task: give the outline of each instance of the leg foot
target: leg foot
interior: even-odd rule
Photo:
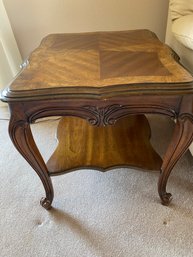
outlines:
[[[40,204],[41,206],[47,210],[50,210],[52,206],[51,205],[51,201],[44,197],[42,199],[41,197]]]
[[[172,194],[168,193],[163,193],[165,194],[160,195],[161,200],[163,205],[168,206],[172,200],[173,199]]]

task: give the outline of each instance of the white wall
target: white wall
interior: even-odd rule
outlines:
[[[0,0],[0,89],[1,89],[7,85],[13,78],[18,72],[20,69],[20,65],[22,61],[13,33],[12,29],[3,4],[2,0]]]
[[[15,38],[5,9],[2,0],[0,0],[0,91],[4,88],[12,81],[14,76],[18,73],[20,69],[20,65],[22,62],[21,56],[19,52]],[[7,107],[6,103],[0,102],[0,107]]]
[[[121,30],[145,28],[149,29],[155,32],[162,41],[164,41],[166,25],[168,5],[168,0],[32,0],[4,0],[4,3],[20,50],[23,57],[26,58],[33,49],[39,45],[41,39],[49,33],[74,32],[112,30]]]

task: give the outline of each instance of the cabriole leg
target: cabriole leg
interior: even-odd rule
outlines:
[[[161,169],[161,173],[159,179],[158,186],[158,190],[160,198],[161,198],[162,204],[167,205],[169,204],[172,199],[172,195],[171,194],[166,192],[166,187],[168,179],[172,170],[174,166],[181,157],[187,150],[191,143],[193,138],[193,126],[192,119],[189,118],[189,116],[183,115],[179,117],[175,126],[173,137],[169,146],[163,159],[163,163]]]
[[[54,195],[52,183],[48,173],[48,171],[43,159],[34,141],[33,136],[31,132],[30,125],[26,120],[19,119],[13,115],[12,116],[9,125],[9,133],[13,143],[17,149],[26,160],[32,167],[36,172],[40,178],[43,184],[46,193],[46,197],[42,198],[40,202],[41,205],[47,210],[51,208],[51,204],[53,200]]]

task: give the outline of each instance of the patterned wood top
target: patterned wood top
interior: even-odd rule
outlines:
[[[158,40],[154,33],[147,30],[132,30],[134,31],[110,32],[80,33],[76,34],[56,34],[50,35],[44,38],[40,46],[31,55],[29,59],[29,64],[21,73],[4,94],[14,97],[22,96],[27,96],[33,89],[33,95],[42,95],[49,92],[55,94],[60,91],[69,92],[76,91],[85,89],[91,92],[93,88],[120,87],[132,92],[133,90],[142,92],[148,89],[149,91],[176,90],[180,92],[184,90],[193,90],[193,78],[174,58],[174,54],[172,50]]]

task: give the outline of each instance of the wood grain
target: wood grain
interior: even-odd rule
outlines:
[[[31,55],[29,59],[29,64],[21,73],[8,89],[4,91],[2,99],[6,101],[14,98],[37,97],[41,94],[49,98],[62,92],[62,93],[68,95],[71,91],[75,96],[87,93],[92,95],[94,87],[99,95],[101,93],[100,88],[107,88],[111,93],[118,88],[121,91],[125,90],[129,93],[151,93],[155,94],[161,92],[164,94],[170,94],[174,91],[179,94],[180,92],[193,91],[193,78],[176,60],[174,52],[167,46],[159,41],[155,34],[147,30],[134,30],[132,31],[110,32],[76,33],[74,34],[56,34],[50,35],[43,39],[41,44]]]
[[[57,136],[58,140],[58,145],[55,151],[47,163],[48,170],[51,175],[56,175],[68,172],[72,170],[83,168],[93,168],[104,171],[113,167],[122,166],[120,167],[131,166],[152,170],[160,170],[162,162],[161,158],[153,149],[149,141],[151,132],[148,122],[144,115],[136,115],[120,119],[115,125],[105,127],[103,126],[97,127],[92,126],[86,121],[80,118],[68,117],[62,118],[59,124]]]
[[[50,176],[62,174],[75,169],[92,167],[103,171],[118,166],[133,166],[146,169],[161,170],[158,186],[158,190],[162,203],[167,204],[171,201],[171,194],[166,191],[167,181],[175,164],[187,150],[193,139],[193,77],[180,65],[178,56],[173,50],[159,41],[155,34],[147,30],[134,30],[136,31],[83,33],[75,34],[57,34],[47,36],[29,58],[29,63],[9,87],[2,92],[1,99],[9,104],[11,116],[9,127],[9,133],[14,145],[20,153],[33,168],[42,181],[46,195],[41,201],[41,205],[46,209],[50,208],[54,196],[54,192]],[[40,118],[49,116],[63,116],[58,129],[58,137],[59,143],[55,151],[46,165],[35,143],[29,124]],[[162,161],[158,154],[152,148],[150,142],[150,128],[144,115],[149,113],[168,116],[176,120],[174,134]]]

